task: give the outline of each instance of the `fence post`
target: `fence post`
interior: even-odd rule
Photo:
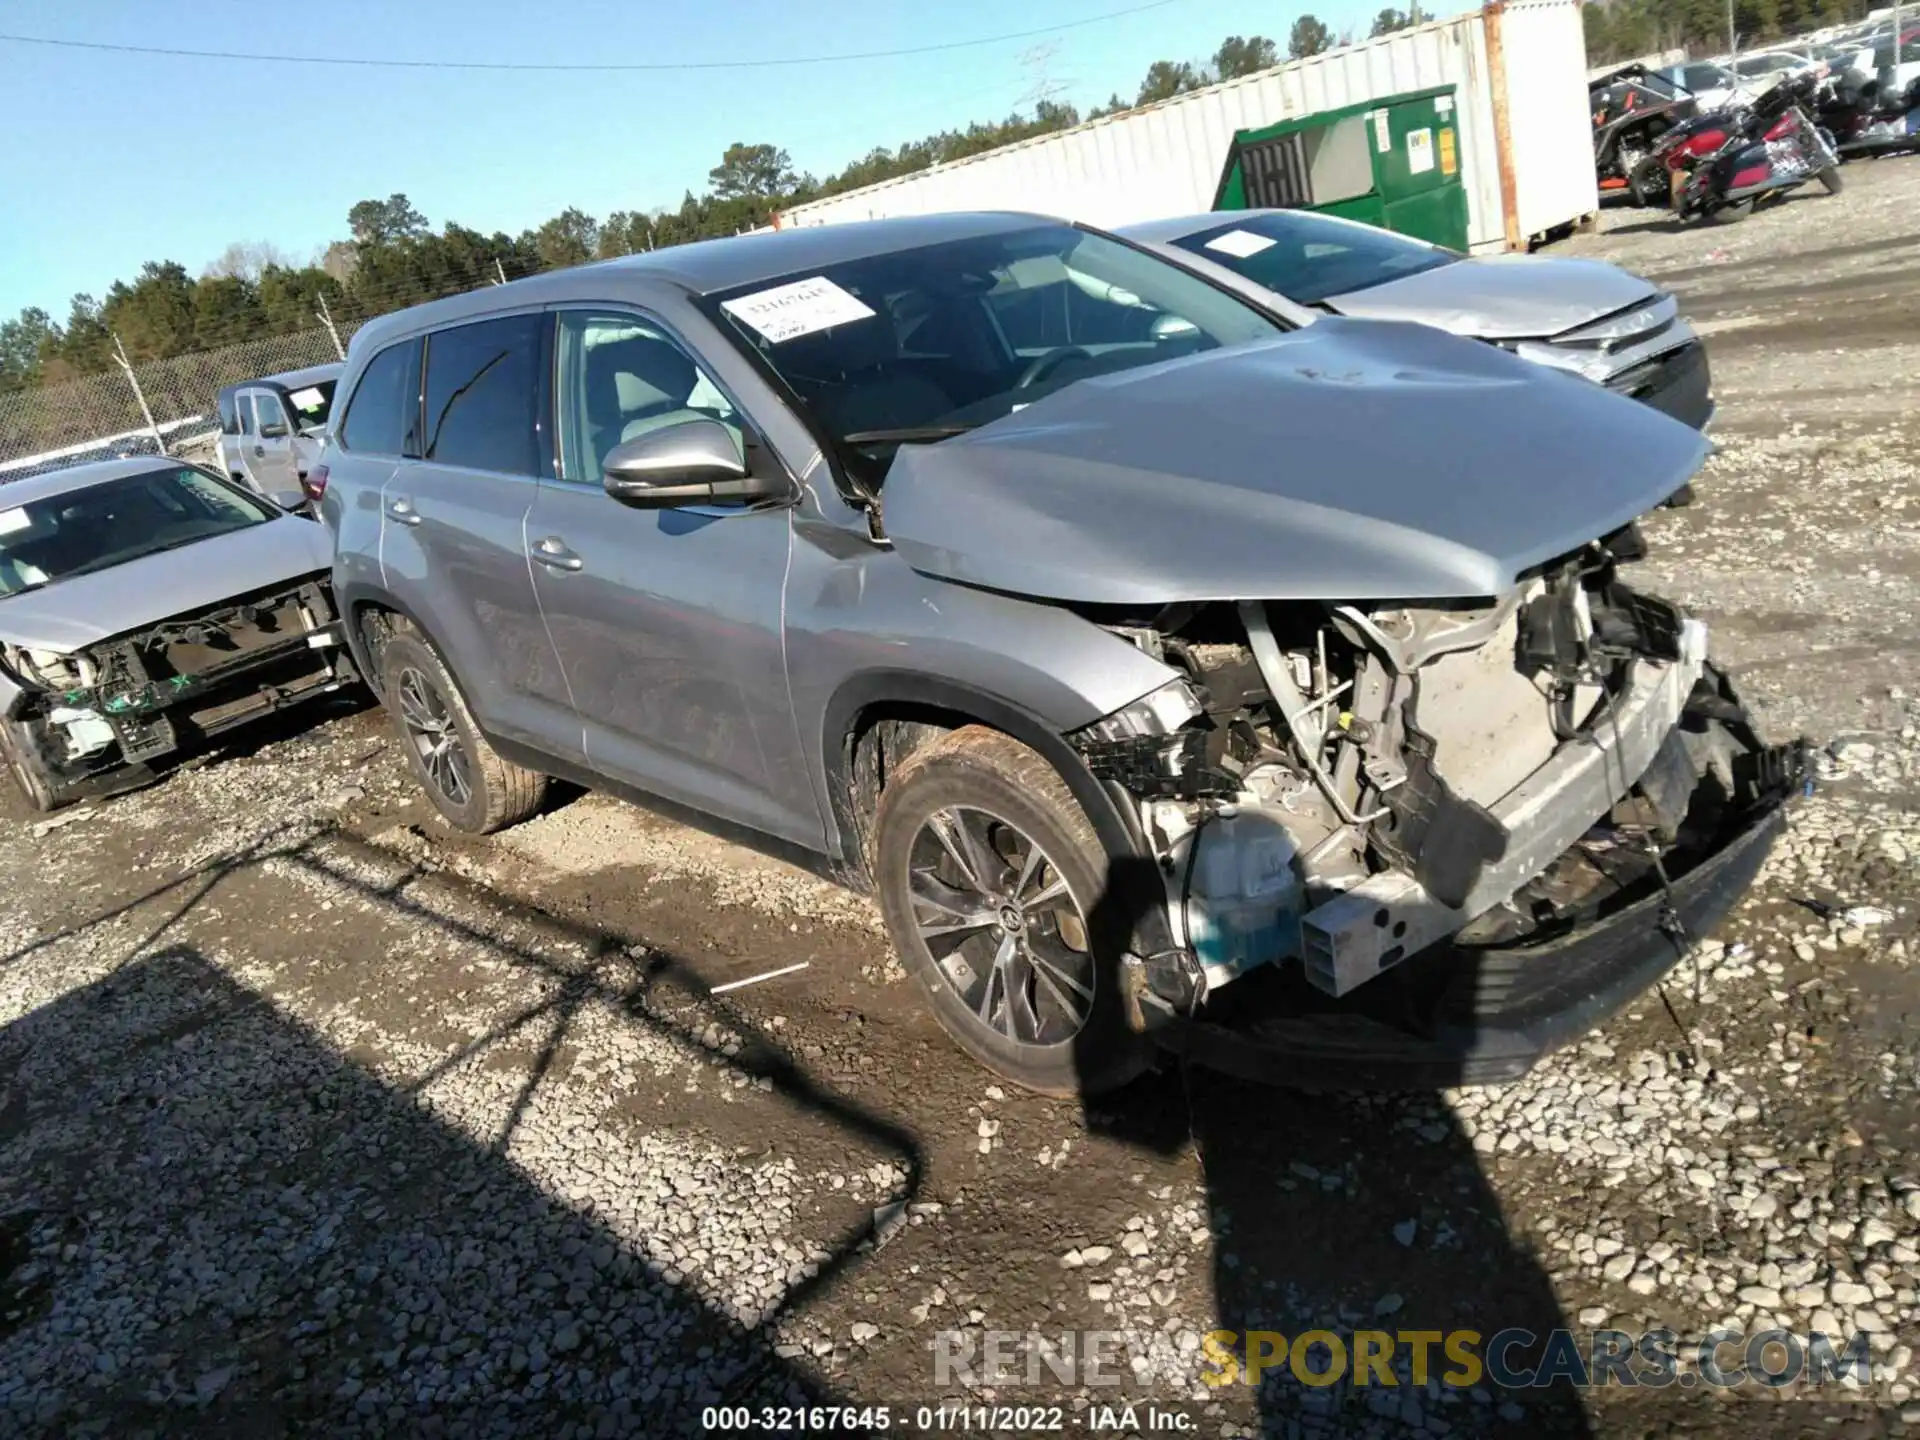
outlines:
[[[505,285],[507,281],[501,260],[496,255],[495,262],[495,269],[497,277],[495,283],[499,285]]]
[[[117,333],[111,332],[114,343],[115,358],[124,373],[133,392],[147,426],[153,437],[157,452],[162,455],[168,454],[166,444],[149,408],[135,371],[127,357]]]
[[[317,295],[318,305],[317,315],[329,334],[336,351],[337,356],[342,362],[346,358],[345,351],[330,313],[324,294]]]

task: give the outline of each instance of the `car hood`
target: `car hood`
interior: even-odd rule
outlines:
[[[1619,528],[1672,495],[1703,462],[1708,443],[1689,427],[1599,387],[1429,327],[1326,320],[1281,338],[1075,383],[981,429],[935,444],[901,447],[881,491],[885,531],[908,564],[930,576],[1039,598],[1132,605],[1223,599],[1435,599],[1491,596],[1510,587],[1521,572]]]
[[[183,613],[208,608],[223,600],[331,568],[331,543],[327,530],[311,520],[290,516],[204,540],[0,600],[0,639],[21,646],[66,653]]]
[[[1658,292],[1650,282],[1602,261],[1531,256],[1467,259],[1331,298],[1324,303],[1342,315],[1360,318],[1412,321],[1483,339],[1547,338],[1652,298]]]

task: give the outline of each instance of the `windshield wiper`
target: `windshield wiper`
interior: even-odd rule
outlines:
[[[853,432],[840,437],[842,443],[858,445],[864,444],[905,443],[949,438],[978,428],[978,424],[951,424],[878,429]]]

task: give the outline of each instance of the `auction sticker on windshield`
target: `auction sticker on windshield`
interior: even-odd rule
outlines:
[[[721,309],[747,324],[770,342],[776,344],[839,325],[871,317],[876,313],[856,297],[824,277],[814,277],[723,302]]]
[[[1205,242],[1205,247],[1238,258],[1248,258],[1274,245],[1276,240],[1249,231],[1236,229],[1224,233]]]
[[[0,509],[0,535],[15,533],[30,527],[31,520],[24,508]]]

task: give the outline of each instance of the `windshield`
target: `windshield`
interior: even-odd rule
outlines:
[[[278,513],[217,478],[193,468],[173,467],[148,471],[0,510],[0,597],[22,593],[266,521]]]
[[[713,314],[743,347],[761,356],[869,484],[876,479],[892,449],[909,440],[931,440],[990,422],[1079,380],[1280,334],[1284,327],[1255,308],[1173,264],[1121,243],[1062,224],[1041,225],[867,257],[713,296]]]
[[[1213,228],[1179,238],[1175,244],[1298,303],[1313,304],[1452,263],[1460,258],[1456,253],[1374,227],[1296,211],[1242,213]]]
[[[287,398],[296,425],[302,432],[324,426],[330,413],[336,384],[336,380],[328,379],[312,385],[297,387],[288,391]]]

